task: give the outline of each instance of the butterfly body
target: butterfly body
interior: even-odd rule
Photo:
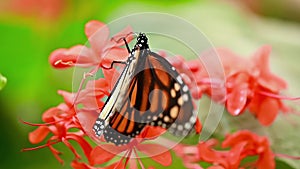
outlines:
[[[191,96],[187,86],[179,74],[171,64],[165,58],[149,50],[148,40],[145,34],[140,33],[137,38],[137,42],[126,61],[126,65],[95,123],[93,128],[95,135],[99,137],[103,134],[106,141],[111,142],[117,145],[126,144],[143,130],[146,125],[157,126],[168,129],[173,135],[187,135],[193,127],[196,120],[197,113],[194,109]]]

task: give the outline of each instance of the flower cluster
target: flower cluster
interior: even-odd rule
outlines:
[[[161,145],[150,143],[144,143],[144,141],[154,139],[164,132],[163,128],[153,127],[146,127],[141,134],[140,134],[127,145],[121,146],[116,146],[109,144],[105,144],[105,140],[97,139],[104,144],[94,147],[87,141],[86,136],[93,136],[92,126],[104,104],[102,100],[104,97],[109,95],[120,73],[114,68],[109,68],[114,60],[121,61],[125,61],[128,54],[127,49],[120,47],[124,45],[124,40],[120,41],[121,37],[126,37],[127,42],[130,42],[132,38],[132,31],[130,27],[125,28],[125,29],[111,38],[109,38],[109,28],[104,24],[97,21],[90,21],[85,28],[85,32],[89,40],[90,48],[83,45],[77,45],[68,49],[58,49],[51,53],[49,61],[54,68],[61,69],[77,66],[78,67],[91,68],[91,71],[85,74],[80,86],[81,89],[76,93],[72,93],[60,90],[57,92],[64,98],[64,102],[55,107],[48,109],[42,116],[43,124],[35,124],[23,121],[26,124],[39,127],[29,134],[29,141],[33,144],[38,144],[45,140],[46,144],[33,148],[22,149],[25,151],[33,150],[48,147],[58,161],[63,164],[63,161],[59,156],[61,153],[53,145],[62,142],[72,151],[75,157],[71,164],[73,168],[86,168],[93,169],[98,165],[102,165],[102,168],[124,168],[128,163],[131,168],[136,168],[137,164],[134,158],[136,158],[142,168],[144,167],[137,153],[138,151],[147,155],[160,164],[166,166],[171,164],[171,155],[168,149]],[[73,140],[79,144],[88,160],[88,163],[81,162],[82,158],[77,151],[68,140]],[[83,84],[86,77],[94,75],[100,68],[105,77],[88,81],[83,89]],[[113,158],[118,156],[122,157],[118,162],[111,164],[107,164]],[[201,124],[197,120],[196,131],[200,132],[201,128]]]
[[[280,111],[286,113],[291,112],[291,108],[285,105],[283,101],[284,99],[289,100],[299,99],[297,98],[291,98],[280,95],[283,90],[287,88],[287,83],[282,79],[269,71],[269,59],[271,51],[271,46],[263,46],[257,50],[253,56],[249,58],[240,57],[227,49],[215,49],[218,55],[222,64],[225,76],[225,87],[222,83],[222,79],[215,79],[210,77],[203,64],[199,61],[195,60],[189,61],[185,61],[182,56],[178,59],[186,64],[175,62],[177,69],[192,72],[192,74],[189,74],[191,79],[195,78],[194,80],[198,86],[191,88],[192,93],[194,97],[200,96],[204,94],[211,96],[212,92],[211,89],[212,89],[211,85],[218,86],[224,86],[226,89],[226,94],[225,98],[222,102],[226,107],[227,110],[231,115],[236,116],[242,114],[247,109],[255,116],[262,125],[267,126],[272,124]],[[202,58],[209,57],[209,51],[201,56]]]
[[[73,168],[80,169],[113,168],[124,168],[128,165],[132,168],[145,168],[139,156],[139,151],[163,166],[168,166],[172,164],[171,152],[163,145],[145,142],[156,138],[164,132],[163,128],[146,126],[140,134],[127,145],[117,146],[106,143],[104,139],[96,138],[100,145],[94,145],[88,141],[88,137],[93,138],[92,126],[104,105],[103,98],[109,95],[120,73],[117,69],[111,66],[113,61],[123,61],[127,59],[128,53],[121,38],[125,38],[129,43],[132,39],[132,30],[129,26],[111,38],[108,26],[98,21],[91,21],[86,24],[85,33],[89,42],[89,47],[82,45],[77,45],[68,49],[58,49],[51,53],[49,61],[52,66],[57,69],[76,67],[89,68],[89,72],[85,74],[80,84],[78,92],[72,93],[61,90],[57,92],[64,98],[64,102],[55,107],[48,109],[42,116],[43,125],[23,122],[38,128],[29,134],[29,141],[33,144],[46,143],[37,147],[24,149],[24,151],[33,150],[48,147],[58,161],[63,163],[59,151],[53,146],[58,143],[63,143],[72,151],[75,157],[71,164]],[[279,111],[288,112],[289,108],[283,104],[279,92],[286,88],[286,82],[269,72],[268,59],[270,52],[270,47],[264,46],[250,59],[241,58],[229,51],[224,49],[216,50],[220,56],[226,78],[225,85],[227,92],[224,104],[231,115],[240,115],[247,107],[263,125],[271,125]],[[218,151],[212,148],[217,144],[215,140],[201,142],[196,146],[179,145],[173,149],[178,156],[182,158],[187,168],[200,168],[195,162],[203,161],[212,164],[211,168],[237,168],[245,165],[241,162],[245,157],[257,155],[259,160],[250,165],[258,167],[267,166],[271,169],[275,167],[274,156],[267,138],[258,136],[248,131],[240,131],[232,135],[228,135],[221,146],[230,150]],[[199,60],[186,61],[180,56],[171,58],[160,52],[181,74],[189,88],[194,99],[200,99],[203,93],[210,96],[210,82],[208,74]],[[82,149],[87,160],[86,163],[70,142],[73,139]],[[98,70],[102,71],[104,77],[88,81],[85,85],[85,79],[96,74]],[[195,125],[195,132],[200,133],[202,126],[198,119]],[[191,82],[196,82],[196,86]]]
[[[217,140],[213,139],[203,142],[198,143],[198,145],[194,146],[187,146],[179,145],[175,150],[179,156],[183,159],[185,165],[189,168],[200,168],[196,162],[205,162],[213,165],[208,168],[211,169],[234,169],[251,167],[261,169],[267,168],[270,169],[275,168],[275,163],[274,161],[275,155],[271,150],[269,142],[267,138],[262,136],[259,136],[246,130],[242,130],[237,132],[233,134],[227,135],[225,139],[222,143],[222,148],[227,150],[218,150],[214,149],[218,142]],[[242,163],[242,160],[252,156],[257,156],[257,160],[246,163]]]

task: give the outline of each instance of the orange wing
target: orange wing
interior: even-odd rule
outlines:
[[[194,109],[191,96],[189,92],[188,88],[181,78],[179,74],[169,62],[157,54],[149,51],[141,52],[141,58],[145,58],[141,62],[144,66],[139,65],[142,70],[138,68],[135,70],[135,74],[124,97],[119,111],[117,111],[111,116],[109,126],[109,132],[104,132],[106,140],[119,144],[127,142],[133,137],[140,133],[145,126],[146,125],[159,126],[163,128],[169,129],[170,132],[175,135],[187,135],[192,129],[196,120],[197,115]],[[121,141],[114,138],[123,138]]]
[[[194,109],[192,98],[186,85],[179,74],[169,62],[159,55],[150,51],[147,42],[147,38],[145,34],[140,33],[137,38],[137,42],[134,48],[130,53],[131,54],[127,61],[127,64],[116,86],[112,92],[105,105],[105,113],[101,112],[99,117],[94,124],[94,130],[97,137],[103,134],[107,142],[112,142],[117,145],[128,143],[131,139],[141,132],[146,125],[157,126],[168,129],[173,135],[187,135],[192,129],[196,121],[197,113]],[[123,83],[127,85],[122,85]]]

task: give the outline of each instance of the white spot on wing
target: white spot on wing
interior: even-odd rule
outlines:
[[[182,80],[181,76],[178,75],[176,79],[177,79],[177,81],[181,84],[183,84],[183,80]]]
[[[188,87],[185,85],[183,88],[183,92],[187,92],[188,91]]]
[[[185,123],[184,127],[187,129],[190,129],[191,128],[191,124],[189,123]]]
[[[183,126],[182,125],[178,125],[177,128],[179,130],[183,130]]]
[[[182,98],[184,102],[188,101],[188,95],[186,94],[185,93],[182,97]]]

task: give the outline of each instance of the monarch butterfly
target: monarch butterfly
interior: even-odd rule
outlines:
[[[124,37],[125,44],[130,55],[125,63],[126,65],[105,104],[93,127],[96,137],[103,135],[106,141],[119,145],[126,144],[143,130],[146,125],[157,126],[168,129],[174,136],[186,135],[191,131],[196,121],[197,113],[194,108],[189,90],[187,86],[179,74],[171,64],[166,59],[150,50],[148,43],[148,39],[144,33],[140,33],[137,37],[137,41],[131,52]],[[115,61],[111,64],[121,62]]]

